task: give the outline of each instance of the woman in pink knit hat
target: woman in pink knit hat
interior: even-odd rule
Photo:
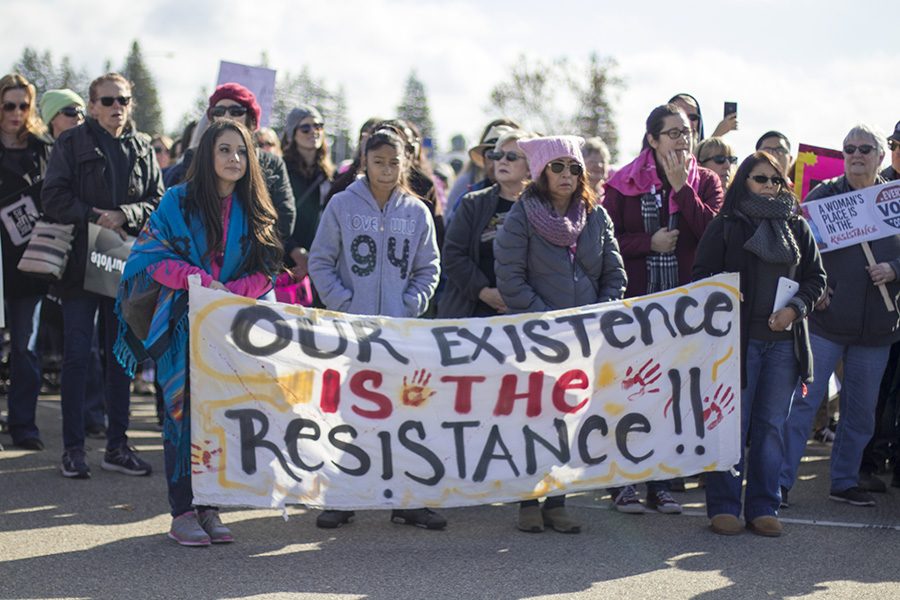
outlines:
[[[527,157],[532,181],[510,210],[494,241],[496,284],[509,313],[542,312],[620,299],[626,286],[626,276],[611,222],[605,210],[598,205],[587,175],[581,149],[584,139],[574,136],[555,136],[521,140],[517,143]],[[542,508],[537,498],[520,503],[518,529],[537,534],[547,526],[564,533],[580,533],[581,526],[565,509],[565,495],[547,497]]]

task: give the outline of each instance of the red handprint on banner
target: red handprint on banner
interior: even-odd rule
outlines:
[[[412,378],[408,383],[407,377],[403,376],[403,383],[401,399],[402,404],[410,406],[419,406],[431,397],[437,393],[428,387],[427,387],[432,375],[424,369],[414,371]]]
[[[639,386],[639,389],[628,396],[628,400],[631,401],[647,393],[654,393],[660,391],[660,387],[651,387],[661,378],[661,374],[660,364],[652,359],[650,359],[635,372],[634,367],[628,367],[625,378],[622,382],[622,389],[627,391],[635,386]]]
[[[218,463],[218,458],[222,453],[222,448],[206,449],[192,442],[191,446],[192,450],[191,454],[192,470],[192,474],[216,473],[222,468]],[[204,446],[211,446],[212,440],[204,440]]]
[[[735,394],[730,386],[725,389],[724,384],[720,384],[716,390],[712,399],[707,396],[703,399],[704,404],[703,417],[707,430],[712,431],[717,425],[721,423],[726,414],[732,414],[736,408],[732,403],[735,398]]]

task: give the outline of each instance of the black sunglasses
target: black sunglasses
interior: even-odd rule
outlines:
[[[731,164],[736,164],[738,161],[738,157],[734,156],[716,155],[708,158],[702,161],[703,163],[707,162],[712,161],[720,165],[724,164],[727,162]]]
[[[872,152],[875,148],[874,146],[867,144],[857,146],[855,145],[849,144],[844,146],[843,150],[844,154],[849,155],[853,155],[858,150],[861,155],[867,155]]]
[[[485,152],[485,156],[489,159],[494,161],[498,161],[505,157],[509,162],[514,162],[519,159],[522,158],[521,155],[513,151],[504,152],[502,151],[490,150]]]
[[[320,131],[324,129],[324,123],[317,123],[311,124],[307,123],[305,124],[299,125],[296,129],[300,130],[303,134],[308,134],[315,129],[316,131]]]
[[[687,116],[690,121],[695,122],[699,122],[701,118],[699,114],[688,114]]]
[[[566,164],[561,162],[550,162],[548,166],[553,173],[559,174],[563,172],[566,167]],[[584,169],[580,164],[574,163],[570,163],[568,166],[570,173],[574,176],[579,176],[583,173]]]
[[[100,103],[105,107],[110,107],[116,102],[123,107],[128,106],[132,98],[129,96],[121,96],[115,97],[109,96],[105,96],[99,98]]]
[[[13,112],[17,108],[23,112],[27,112],[30,107],[30,103],[21,103],[17,104],[13,102],[5,102],[2,107],[4,112]]]
[[[785,186],[786,182],[783,178],[779,176],[775,176],[769,177],[762,175],[754,175],[747,178],[750,179],[761,185],[764,185],[770,181],[774,186],[779,187]]]
[[[73,118],[83,116],[84,114],[83,110],[79,107],[73,106],[67,106],[60,109],[59,114],[69,117]]]
[[[210,112],[212,117],[222,117],[226,115],[226,113],[233,117],[240,117],[246,114],[248,110],[245,106],[239,105],[233,105],[229,106],[216,106],[211,108]]]
[[[888,139],[888,146],[891,151],[893,151],[900,147],[900,143],[892,139]]]

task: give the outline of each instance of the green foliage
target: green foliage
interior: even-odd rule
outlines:
[[[397,117],[413,123],[421,130],[423,138],[430,138],[434,141],[434,127],[429,108],[424,84],[417,77],[414,69],[408,76],[403,97],[397,108]]]
[[[73,66],[71,59],[65,55],[57,66],[54,61],[50,51],[39,52],[35,49],[26,46],[21,56],[12,66],[12,71],[19,73],[36,86],[38,97],[49,89],[57,89],[66,88],[71,89],[87,100],[87,94],[90,80],[84,68],[79,69]]]
[[[133,83],[132,91],[134,103],[132,114],[138,130],[150,134],[163,133],[163,127],[162,110],[160,105],[158,93],[154,79],[144,61],[139,42],[135,40],[132,44],[131,49],[121,73]]]

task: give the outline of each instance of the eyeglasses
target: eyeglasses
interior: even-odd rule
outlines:
[[[27,112],[30,107],[30,103],[21,103],[17,104],[13,102],[5,102],[2,106],[4,112],[12,112],[18,109],[23,112]]]
[[[888,146],[891,151],[893,151],[900,147],[900,143],[892,139],[888,139]]]
[[[762,175],[755,175],[747,177],[750,179],[761,185],[764,185],[771,181],[772,185],[777,187],[781,187],[785,185],[786,181],[781,177],[776,175],[776,176],[769,177]]]
[[[277,146],[276,145],[276,143],[268,141],[261,141],[257,144],[261,147],[268,148]]]
[[[494,161],[499,161],[505,157],[507,161],[512,162],[516,161],[522,157],[521,155],[513,151],[505,152],[501,151],[490,150],[484,153],[486,157]]]
[[[550,162],[548,166],[553,173],[558,174],[563,172],[567,165],[561,162]],[[579,176],[583,173],[584,169],[580,164],[574,163],[569,163],[568,167],[570,174],[574,176]]]
[[[702,163],[712,161],[720,165],[724,164],[727,162],[731,164],[736,164],[738,161],[738,157],[734,156],[716,155],[703,160]]]
[[[305,124],[299,125],[296,129],[300,130],[303,134],[308,134],[315,129],[316,131],[320,131],[324,129],[324,123],[317,123],[311,124],[307,123]]]
[[[758,150],[774,155],[780,156],[784,156],[788,154],[789,150],[781,146],[762,146]]]
[[[105,96],[99,98],[100,103],[105,107],[110,107],[116,102],[123,107],[128,106],[132,98],[129,96],[121,96],[115,97],[109,96]]]
[[[667,135],[670,139],[675,140],[681,137],[687,137],[691,136],[692,132],[691,128],[684,127],[686,128],[674,128],[661,132],[660,135]]]
[[[875,148],[874,146],[867,144],[857,146],[855,145],[849,144],[844,146],[843,150],[844,154],[849,155],[855,154],[858,150],[861,155],[867,155],[872,152]]]
[[[226,115],[226,113],[233,117],[240,117],[245,115],[248,110],[245,106],[239,105],[233,105],[229,106],[216,106],[211,108],[210,113],[213,117],[222,117]]]
[[[75,118],[78,117],[83,117],[84,113],[80,107],[72,106],[67,106],[60,109],[59,113],[67,117]]]

